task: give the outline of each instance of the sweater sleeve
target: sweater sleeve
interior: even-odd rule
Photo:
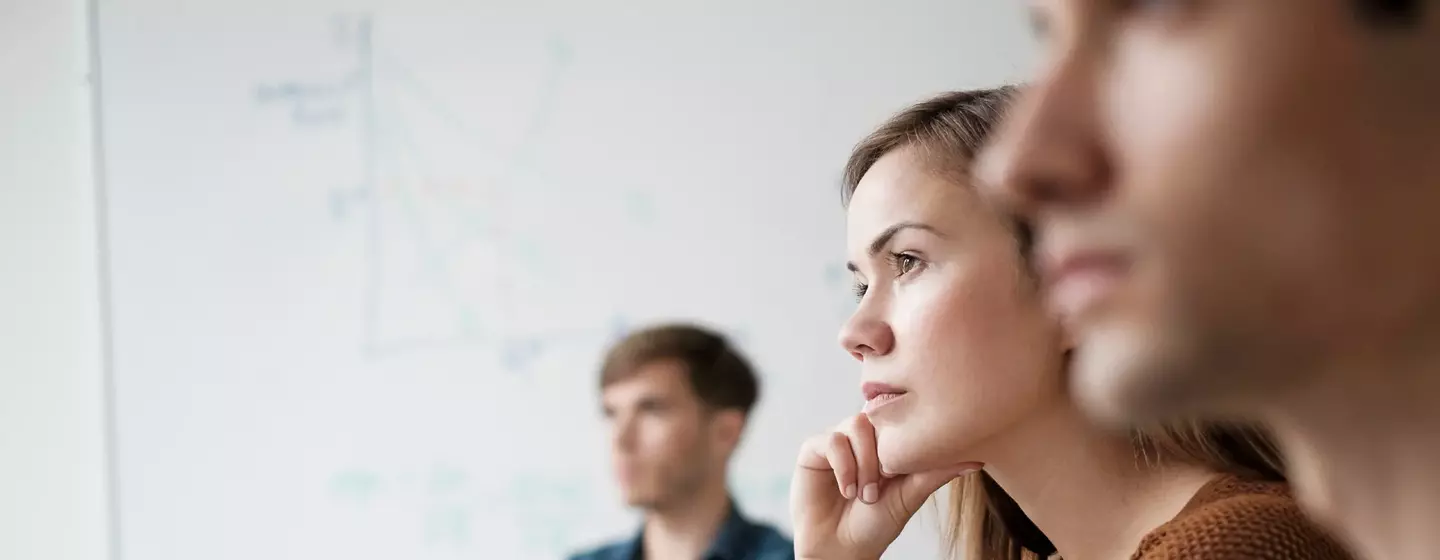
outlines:
[[[1282,496],[1264,495],[1241,495],[1224,498],[1188,512],[1159,527],[1144,538],[1131,560],[1351,560],[1351,556],[1324,530],[1306,518],[1294,502]]]

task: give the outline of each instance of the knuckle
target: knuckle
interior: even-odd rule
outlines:
[[[873,432],[874,426],[864,414],[861,414],[856,417],[855,423],[857,431],[869,432]]]
[[[823,448],[820,444],[820,440],[815,437],[811,437],[803,442],[800,447],[798,454],[798,461],[803,462],[808,458],[816,453],[816,451]]]

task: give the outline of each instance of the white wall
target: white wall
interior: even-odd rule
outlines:
[[[104,0],[99,15],[111,313],[115,488],[123,560],[552,558],[635,531],[636,519],[615,491],[594,384],[596,363],[620,328],[679,318],[707,323],[728,332],[762,372],[765,393],[731,471],[731,489],[748,515],[787,528],[789,484],[799,443],[859,409],[858,364],[837,347],[835,334],[855,304],[843,270],[844,216],[833,187],[853,144],[889,114],[938,90],[1012,82],[1022,77],[1028,50],[1022,9],[994,0],[732,0],[727,2],[543,0],[216,0],[178,11],[174,0]],[[939,541],[934,520],[911,525],[886,557],[933,558]]]
[[[106,385],[104,372],[98,206],[94,177],[88,19],[86,0],[0,0],[0,560],[100,560],[108,557],[110,530],[106,451]],[[894,98],[879,104],[884,88],[875,94],[873,111],[834,136],[838,155],[874,120],[906,100],[934,89],[927,86],[895,93]],[[935,80],[947,87],[995,83],[1004,65],[997,62],[976,75]],[[835,353],[829,334],[823,334],[825,352]],[[951,68],[950,60],[936,61],[934,68]],[[834,125],[828,114],[813,122]],[[835,156],[814,159],[833,166]],[[983,21],[972,17],[936,21]],[[934,37],[955,37],[949,30]],[[815,243],[839,243],[828,237]],[[819,180],[792,183],[820,184]],[[792,388],[809,388],[798,382]]]
[[[0,0],[0,558],[15,560],[103,559],[107,554],[106,481],[104,405],[95,194],[92,177],[86,5],[83,0]]]

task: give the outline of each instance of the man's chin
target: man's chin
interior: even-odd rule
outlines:
[[[622,488],[620,493],[625,504],[630,507],[641,508],[648,507],[654,503],[653,497],[644,492],[628,488]]]
[[[1102,426],[1119,429],[1138,425],[1172,420],[1185,413],[1185,399],[1176,388],[1187,384],[1178,376],[1170,375],[1157,365],[1165,361],[1164,348],[1155,337],[1139,335],[1123,329],[1101,329],[1087,335],[1075,355],[1070,374],[1073,395],[1079,406],[1091,419]]]
[[[1099,329],[1087,334],[1077,352],[1071,371],[1072,393],[1080,408],[1096,423],[1106,427],[1127,428],[1139,425],[1153,425],[1198,417],[1230,417],[1243,408],[1246,392],[1253,392],[1244,378],[1237,378],[1233,367],[1219,365],[1207,355],[1193,350],[1202,346],[1194,336],[1176,336],[1177,331],[1158,328],[1134,329]]]
[[[628,507],[640,509],[654,509],[656,501],[648,497],[633,497],[627,496],[624,500]]]

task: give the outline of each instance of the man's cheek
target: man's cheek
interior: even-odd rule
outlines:
[[[675,449],[680,446],[681,437],[672,430],[653,429],[645,434],[645,452],[648,456],[655,457],[672,455]]]

